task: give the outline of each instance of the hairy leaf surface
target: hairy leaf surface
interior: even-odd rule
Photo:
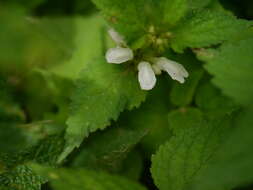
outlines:
[[[60,159],[61,160],[69,154],[75,147],[79,147],[83,139],[89,135],[89,133],[93,132],[99,129],[103,129],[109,125],[111,120],[116,120],[121,112],[125,109],[131,109],[140,105],[140,104],[145,98],[145,92],[140,90],[135,73],[123,66],[113,65],[105,62],[104,58],[99,58],[101,59],[94,60],[87,63],[77,82],[77,88],[74,93],[72,107],[72,113],[67,122],[68,126],[65,137],[67,142],[65,150]]]
[[[209,122],[204,119],[202,113],[196,109],[187,109],[180,111],[174,111],[169,114],[169,122],[174,131],[175,135],[170,141],[160,147],[157,153],[152,158],[152,165],[151,172],[156,184],[160,190],[165,190],[169,189],[174,190],[183,190],[195,177],[199,175],[199,170],[205,168],[218,147],[219,147],[224,137],[228,131],[229,125],[229,120],[225,118],[218,121],[214,120]]]
[[[248,39],[242,40],[235,42],[231,43],[227,43],[222,46],[218,50],[210,51],[210,53],[206,52],[206,54],[209,58],[208,59],[204,54],[203,58],[207,58],[206,61],[207,63],[205,67],[214,77],[213,80],[214,84],[222,90],[224,94],[231,97],[237,101],[237,102],[246,106],[253,104],[252,100],[253,94],[253,85],[252,87],[253,77],[252,73],[253,65],[253,37]]]
[[[215,45],[231,39],[240,31],[244,31],[248,29],[248,27],[253,24],[247,20],[237,19],[233,16],[219,11],[214,12],[210,11],[197,11],[194,15],[188,18],[173,30],[173,35],[171,41],[173,49],[178,52],[182,52],[186,47],[195,48],[207,47],[211,45]]]

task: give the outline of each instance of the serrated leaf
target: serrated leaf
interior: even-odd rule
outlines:
[[[252,83],[253,81],[252,68],[253,70],[253,38],[250,38],[239,41],[231,43],[227,43],[222,46],[217,50],[213,50],[210,53],[211,56],[206,60],[207,64],[204,66],[213,76],[214,74],[213,82],[216,86],[220,88],[225,95],[231,97],[239,103],[247,106],[252,105],[253,89]]]
[[[236,19],[234,16],[218,11],[214,12],[208,11],[198,11],[189,18],[188,18],[178,26],[172,31],[173,35],[171,42],[172,47],[176,52],[182,52],[186,47],[195,48],[207,47],[211,45],[215,45],[223,42],[229,40],[239,32],[237,31],[243,31],[248,29],[252,23],[248,21],[240,19]]]
[[[14,169],[10,171],[3,173],[0,174],[0,182],[1,186],[0,187],[2,186],[7,189],[16,190],[40,190],[41,188],[41,184],[45,183],[45,179],[44,179],[36,174],[29,168],[27,166],[21,165],[22,166],[18,166]]]
[[[174,111],[169,114],[169,125],[173,128],[175,135],[170,141],[160,147],[157,153],[152,158],[152,165],[151,172],[156,184],[160,190],[183,190],[186,186],[189,183],[198,175],[200,169],[205,168],[211,158],[222,141],[224,136],[228,132],[230,119],[226,118],[210,121],[205,120],[201,112],[196,109],[188,109],[180,111]]]
[[[111,128],[99,133],[93,135],[88,138],[86,143],[84,143],[84,147],[74,161],[72,166],[79,167],[84,167],[92,169],[103,169],[112,172],[117,172],[121,170],[124,159],[126,158],[128,154],[134,147],[147,133],[149,129],[131,129],[124,127],[124,123],[115,124]]]
[[[60,159],[63,160],[75,147],[79,147],[83,139],[96,130],[105,128],[109,125],[111,120],[116,120],[120,113],[125,109],[131,109],[140,105],[140,104],[145,98],[145,92],[140,90],[135,73],[128,68],[128,66],[120,65],[121,66],[110,64],[105,62],[104,58],[101,58],[87,63],[84,70],[81,74],[79,79],[77,82],[77,88],[74,93],[72,107],[72,113],[67,121],[68,126],[65,137],[67,142],[65,150]]]
[[[38,142],[37,145],[30,147],[26,148],[24,147],[16,152],[11,154],[9,152],[8,154],[4,153],[0,153],[0,172],[1,174],[1,170],[6,171],[13,170],[13,168],[23,165],[27,164],[27,163],[32,161],[41,164],[51,166],[57,166],[57,161],[60,154],[62,153],[65,143],[63,135],[51,135]]]
[[[48,122],[39,122],[31,124],[27,124],[17,125],[16,127],[22,130],[25,135],[26,139],[26,144],[21,147],[17,150],[12,152],[7,152],[0,151],[0,174],[2,169],[4,171],[8,171],[18,166],[22,165],[26,165],[27,163],[32,161],[38,163],[45,165],[53,166],[57,166],[57,160],[59,156],[62,152],[65,144],[64,136],[63,132],[64,126],[59,125],[52,123]],[[13,137],[17,137],[19,134],[12,134]],[[8,143],[3,143],[4,144],[1,146],[8,145]],[[15,142],[18,144],[20,143]]]
[[[44,176],[49,178],[50,184],[54,190],[81,190],[79,189],[88,190],[94,189],[99,190],[145,190],[145,188],[139,184],[126,178],[114,175],[109,174],[104,172],[93,171],[84,169],[55,169],[43,168],[39,166],[32,167],[39,173]]]
[[[224,189],[228,190],[232,189],[252,183],[253,177],[252,173],[253,167],[253,154],[252,150],[253,142],[253,127],[252,129],[253,122],[252,117],[253,113],[253,109],[247,109],[240,113],[242,114],[235,121],[235,128],[232,133],[210,162],[207,168],[201,171],[199,176],[194,181],[187,189],[202,190]]]

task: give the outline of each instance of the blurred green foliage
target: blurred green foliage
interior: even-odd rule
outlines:
[[[252,102],[253,92],[253,27],[253,0],[91,0],[9,0],[0,2],[0,190],[62,190],[66,189],[91,190],[134,190],[155,189],[155,185],[161,190],[206,189],[215,189],[230,190],[253,184],[252,168],[253,164]],[[190,74],[183,85],[175,82],[165,75],[159,76],[156,87],[148,93],[141,91],[138,86],[136,62],[155,56],[165,56],[182,64]],[[114,45],[107,33],[108,27],[113,27],[119,31],[136,54],[133,64],[114,65],[106,63],[104,57],[106,50]],[[163,45],[159,46],[156,40],[162,40]]]

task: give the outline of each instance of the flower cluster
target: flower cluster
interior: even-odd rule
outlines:
[[[180,64],[174,61],[170,60],[165,57],[155,57],[148,61],[141,61],[138,65],[138,79],[142,90],[150,90],[155,86],[156,82],[156,75],[157,75],[161,74],[163,70],[164,71],[168,73],[173,80],[177,80],[178,82],[183,83],[185,82],[185,77],[186,79],[189,75],[185,68]],[[117,45],[117,47],[109,49],[106,54],[106,59],[108,63],[120,64],[131,60],[134,58],[134,54],[132,50],[128,47],[123,37],[119,34],[113,29],[110,29],[108,32]]]

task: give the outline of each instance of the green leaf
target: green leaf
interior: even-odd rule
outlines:
[[[189,47],[192,48],[196,48],[207,47],[211,45],[215,45],[231,39],[237,34],[242,31],[246,30],[252,23],[248,21],[240,19],[236,19],[234,16],[223,13],[219,11],[214,12],[208,11],[198,11],[189,18],[188,18],[172,31],[173,35],[171,40],[171,44],[173,49],[178,52],[182,52],[185,48]]]
[[[7,171],[12,169],[18,166],[27,164],[27,162],[33,161],[42,164],[52,166],[57,166],[57,160],[59,156],[62,152],[65,144],[64,136],[63,132],[64,126],[55,124],[48,121],[39,122],[28,124],[20,124],[15,126],[16,128],[21,130],[24,135],[25,139],[25,145],[21,144],[22,146],[15,151],[9,152],[4,151],[1,148],[0,155],[0,174],[2,170]],[[21,134],[14,134],[13,132],[12,136],[16,138]],[[6,142],[0,145],[3,146],[7,146]],[[13,141],[14,143],[19,144],[20,142]]]
[[[217,88],[209,81],[206,82],[200,85],[196,92],[195,103],[205,114],[208,117],[215,117],[219,115],[225,115],[230,114],[234,111],[238,109],[238,105],[235,104],[233,100],[223,95],[222,95],[221,91]]]
[[[63,62],[63,63],[51,66],[49,70],[53,73],[60,76],[73,80],[77,79],[86,62],[91,60],[101,55],[102,57],[103,53],[105,44],[103,44],[104,39],[106,34],[104,30],[105,25],[105,21],[99,16],[95,14],[93,16],[85,18],[77,17],[72,19],[73,29],[75,31],[74,44],[76,48],[72,58]]]
[[[253,171],[253,154],[252,150],[253,142],[253,127],[252,129],[253,122],[252,117],[253,113],[252,109],[242,111],[240,116],[235,121],[235,125],[236,127],[233,131],[231,135],[224,144],[219,150],[206,169],[201,171],[199,176],[187,189],[201,190],[226,189],[230,190],[240,186],[248,185],[252,182],[253,178],[252,169]]]
[[[218,11],[228,14],[233,15],[234,13],[230,10],[225,8],[225,6],[218,0],[211,0],[210,4],[208,6],[209,9],[213,11]]]
[[[27,148],[25,147],[20,148],[20,150],[16,151],[18,152],[5,154],[6,153],[0,153],[0,172],[1,174],[1,170],[6,171],[11,170],[16,167],[19,166],[24,165],[31,161],[45,165],[52,166],[56,166],[57,164],[57,160],[59,156],[62,152],[65,144],[63,143],[65,142],[62,134],[59,135],[51,135],[41,140],[35,145]]]
[[[190,109],[192,108],[183,110],[171,112],[169,115],[169,125],[173,128],[175,135],[165,144],[161,146],[156,154],[152,158],[152,166],[151,170],[155,183],[159,188],[161,190],[183,190],[186,186],[189,183],[198,175],[200,169],[205,168],[211,158],[222,141],[228,130],[230,122],[229,118],[215,119],[211,121],[206,120],[198,109]]]
[[[203,8],[209,5],[213,0],[190,0],[189,3],[189,4],[192,10],[193,9],[198,9]]]
[[[43,168],[40,166],[34,166],[34,169],[38,172],[49,178],[50,182],[50,186],[55,190],[76,190],[85,189],[89,190],[93,189],[100,190],[145,190],[145,188],[135,182],[119,176],[113,175],[109,175],[108,173],[83,169],[53,169]]]
[[[231,43],[227,43],[223,45],[217,50],[212,50],[209,55],[209,59],[206,59],[207,65],[206,63],[205,68],[214,76],[213,81],[214,84],[221,89],[224,94],[233,98],[237,102],[243,105],[247,106],[253,104],[252,100],[253,94],[253,85],[252,87],[253,77],[252,73],[253,65],[253,38],[251,38]]]
[[[77,82],[77,88],[74,93],[72,107],[72,113],[67,121],[68,126],[65,137],[67,142],[64,152],[60,158],[62,161],[75,147],[79,147],[83,139],[96,130],[105,128],[109,125],[111,120],[116,120],[121,112],[125,109],[131,109],[139,106],[141,102],[145,99],[145,92],[140,90],[140,89],[136,75],[127,65],[119,65],[121,66],[110,64],[105,62],[104,58],[100,58],[86,63],[86,65]]]
[[[25,116],[23,111],[20,106],[18,101],[17,101],[15,96],[14,93],[15,89],[13,87],[10,82],[5,79],[2,79],[2,76],[0,76],[0,108],[1,106],[0,113],[0,122],[13,123],[24,122],[25,120]]]
[[[22,6],[29,11],[31,11],[31,9],[33,9],[42,4],[45,0],[25,0],[22,2],[21,2],[18,0],[10,0],[7,2],[2,2],[6,5],[8,5],[8,4],[13,6],[14,5]]]
[[[163,78],[159,78],[161,79],[157,82],[156,86],[148,95],[146,100],[139,108],[127,113],[123,113],[121,119],[125,124],[127,126],[133,129],[138,129],[147,130],[150,132],[141,140],[141,145],[147,155],[144,155],[149,159],[150,155],[155,152],[156,149],[170,138],[172,134],[170,128],[169,130],[167,116],[170,106],[168,100],[168,94],[169,90],[168,85],[168,81]]]
[[[14,118],[9,118],[9,121],[1,121],[1,115],[0,117],[0,153],[14,153],[19,150],[26,147],[28,143],[28,139],[27,139],[25,134],[23,130],[17,127],[17,123],[13,122],[14,121],[10,120]]]
[[[65,144],[64,138],[62,134],[57,134],[59,135],[51,135],[46,138],[45,138],[38,143],[39,144],[33,147],[29,150],[28,151],[30,155],[28,158],[36,162],[44,165],[55,166],[57,165],[57,161],[59,156],[62,152]]]
[[[169,24],[173,26],[174,25],[181,19],[185,16],[187,11],[188,11],[188,0],[163,0],[162,2],[162,6],[161,6],[164,10],[164,21]]]
[[[163,10],[163,20],[164,22],[162,24],[166,23],[167,24],[171,27],[176,25],[177,24],[188,15],[188,13],[194,10],[203,8],[210,4],[211,0],[167,0],[161,0],[159,9]],[[157,18],[159,15],[160,14],[156,14]]]
[[[54,18],[48,18],[38,19],[28,15],[22,8],[18,7],[1,7],[0,20],[3,29],[0,32],[0,61],[7,64],[0,64],[1,71],[5,74],[7,70],[12,74],[18,71],[22,76],[36,66],[43,66],[44,68],[49,65],[54,65],[70,57],[73,50],[72,38],[73,34],[73,19],[64,17]]]
[[[174,26],[180,22],[190,11],[196,11],[196,9],[200,9],[210,4],[211,0],[162,0],[160,4],[160,9],[164,10],[163,11],[163,17],[165,23],[171,25],[169,26]]]
[[[25,91],[25,97],[26,111],[31,119],[36,121],[39,120],[52,120],[56,123],[57,122],[64,125],[67,117],[69,113],[68,107],[70,102],[70,96],[74,87],[74,82],[71,80],[49,71],[40,69],[36,69],[28,75],[26,77],[24,81],[22,82],[26,84],[24,91]],[[44,86],[43,90],[42,91],[41,86]],[[33,110],[37,110],[36,112]]]
[[[27,145],[28,142],[25,135],[25,131],[19,128],[18,126],[19,124],[24,122],[25,120],[25,115],[23,111],[20,107],[20,106],[13,96],[13,90],[15,90],[11,88],[6,84],[8,83],[0,80],[0,154],[3,153],[14,153]]]
[[[189,78],[187,78],[185,83],[184,85],[176,83],[174,83],[172,89],[170,93],[170,99],[173,104],[177,106],[184,106],[189,105],[192,101],[196,89],[198,84],[204,73],[202,69],[196,69],[192,70],[189,70],[189,74],[190,72]]]
[[[45,183],[45,179],[42,178],[36,174],[29,168],[26,166],[19,166],[14,169],[10,171],[3,173],[0,174],[0,182],[1,186],[0,187],[2,186],[7,189],[12,190],[40,190],[41,188],[41,184]]]
[[[122,164],[124,160],[128,154],[134,147],[147,133],[149,129],[130,129],[126,127],[122,127],[127,124],[122,123],[116,124],[111,128],[99,133],[93,135],[88,138],[86,143],[84,143],[84,147],[74,161],[73,166],[78,167],[85,167],[91,169],[103,169],[107,170],[111,172],[117,172],[122,169]]]
[[[129,44],[135,40],[140,38],[144,34],[148,27],[147,25],[150,21],[156,18],[152,15],[154,8],[152,0],[138,0],[134,1],[124,0],[91,0],[102,12],[106,19],[110,24],[112,26],[121,34],[125,37]]]
[[[133,180],[137,180],[136,181],[140,179],[143,173],[144,166],[143,161],[143,159],[140,151],[134,150],[129,153],[127,158],[125,160],[123,164],[123,167],[121,171],[120,172],[121,175]]]

